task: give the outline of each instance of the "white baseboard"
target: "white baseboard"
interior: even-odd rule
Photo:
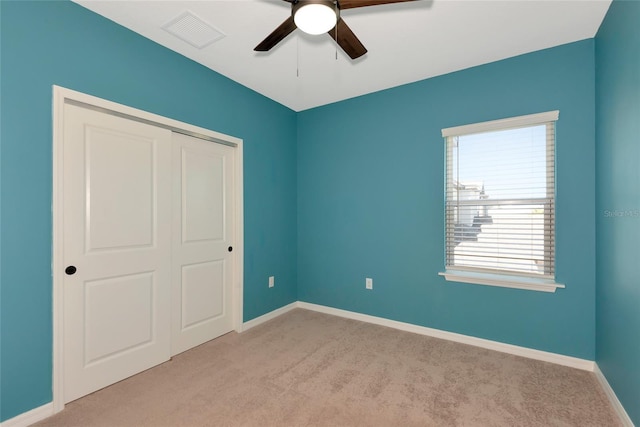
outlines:
[[[597,364],[595,366],[594,373],[603,390],[613,407],[615,411],[618,415],[624,427],[634,427],[633,423],[626,411],[617,397],[615,393]]]
[[[303,302],[298,302],[297,307],[361,321],[428,336],[479,347],[528,358],[552,363],[588,371],[594,371],[595,362],[588,360],[518,346],[460,334],[440,330],[411,324],[368,315],[309,303]]]
[[[296,301],[285,306],[243,323],[240,332],[243,332],[254,327],[273,319],[283,314],[296,308],[298,303]]]
[[[49,417],[54,414],[53,403],[49,403],[21,414],[13,418],[4,421],[0,423],[0,427],[26,427],[37,422]]]

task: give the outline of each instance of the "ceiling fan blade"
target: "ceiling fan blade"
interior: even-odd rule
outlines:
[[[353,60],[365,54],[368,51],[344,21],[340,18],[334,28],[328,32],[328,33],[338,44]],[[337,39],[336,36],[336,29],[337,31]]]
[[[258,45],[254,49],[254,51],[268,51],[281,41],[293,31],[297,28],[293,16],[291,16],[286,20],[270,34]]]
[[[380,5],[395,3],[405,2],[412,1],[417,1],[415,0],[338,0],[340,10],[362,7]]]

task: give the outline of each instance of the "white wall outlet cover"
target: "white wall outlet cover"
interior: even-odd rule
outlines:
[[[373,282],[372,278],[366,278],[365,285],[366,283],[366,289],[372,289],[373,287]]]
[[[270,276],[269,279],[268,284],[269,282],[269,288],[274,287],[275,283],[275,278],[274,276]]]

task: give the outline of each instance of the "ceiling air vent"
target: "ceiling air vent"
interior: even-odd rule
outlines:
[[[201,49],[226,36],[220,31],[189,12],[186,12],[179,16],[163,26],[163,29],[198,49]]]

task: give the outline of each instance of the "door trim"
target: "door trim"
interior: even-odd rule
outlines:
[[[106,100],[69,89],[53,85],[53,132],[52,223],[52,286],[53,318],[53,412],[57,413],[64,409],[63,380],[64,353],[63,342],[64,295],[62,287],[64,282],[63,249],[63,198],[64,192],[62,174],[64,169],[63,156],[64,130],[64,104],[68,103],[108,113],[153,125],[213,142],[232,146],[236,148],[235,165],[235,198],[234,203],[236,217],[233,241],[234,251],[237,255],[233,262],[233,330],[242,331],[243,301],[244,217],[243,208],[243,140],[238,138],[175,120]]]

